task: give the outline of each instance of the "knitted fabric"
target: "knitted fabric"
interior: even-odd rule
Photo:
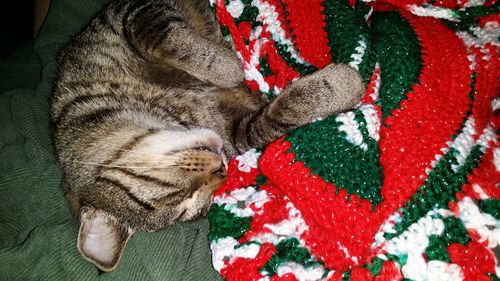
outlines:
[[[494,1],[412,0],[378,0],[370,2],[334,0],[216,0],[212,4],[225,33],[232,41],[244,64],[246,82],[251,89],[262,92],[270,99],[277,95],[292,81],[332,62],[348,64],[358,70],[367,83],[365,95],[359,105],[352,110],[320,120],[291,132],[262,150],[253,149],[231,161],[228,180],[214,195],[209,217],[211,223],[210,236],[213,267],[228,280],[500,280],[500,267],[494,252],[500,252],[500,148],[498,144],[499,116],[500,43],[499,4]]]

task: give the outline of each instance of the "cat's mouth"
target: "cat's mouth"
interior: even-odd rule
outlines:
[[[227,176],[227,166],[223,163],[225,162],[221,162],[221,166],[216,170],[213,171],[212,174],[213,175],[218,178],[225,179]]]

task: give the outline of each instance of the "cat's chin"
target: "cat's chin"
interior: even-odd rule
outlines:
[[[194,212],[185,213],[180,217],[179,217],[177,221],[180,222],[186,222],[198,219],[204,216],[204,214],[206,214],[208,210],[208,208],[202,208],[204,209],[194,211]]]

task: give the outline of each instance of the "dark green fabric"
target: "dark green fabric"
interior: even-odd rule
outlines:
[[[76,248],[78,223],[70,214],[61,189],[61,173],[57,165],[51,144],[48,108],[51,91],[57,68],[55,58],[58,51],[106,2],[101,0],[90,1],[52,0],[53,4],[39,37],[32,46],[29,41],[4,61],[0,61],[0,228],[0,280],[216,280],[221,279],[211,267],[209,247],[207,238],[208,224],[206,219],[194,222],[174,225],[156,233],[139,233],[133,236],[129,243],[120,266],[112,273],[99,274],[98,270],[80,256]]]
[[[34,52],[32,46],[34,41],[27,41],[20,44],[8,57],[3,60],[0,60],[0,93],[15,88],[25,88],[34,89],[40,80],[40,76],[41,66],[38,57]]]

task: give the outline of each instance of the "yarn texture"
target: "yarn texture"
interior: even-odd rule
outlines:
[[[214,268],[228,280],[500,280],[500,264],[494,252],[500,253],[500,149],[498,138],[500,119],[500,4],[494,0],[286,0],[211,0],[211,4],[223,28],[223,32],[243,62],[246,83],[252,90],[272,99],[281,93],[289,83],[331,63],[345,63],[358,70],[366,83],[366,94],[354,109],[312,123],[287,134],[266,147],[253,149],[229,162],[228,180],[214,195],[209,213],[212,260]]]

